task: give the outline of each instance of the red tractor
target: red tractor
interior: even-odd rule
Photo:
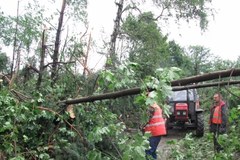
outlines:
[[[170,111],[171,112],[170,116],[167,121],[167,128],[170,129],[176,126],[183,128],[191,128],[196,130],[196,136],[201,137],[204,135],[204,122],[203,111],[200,107],[199,101],[199,97],[196,89],[187,89],[189,90],[174,91],[172,95],[168,100],[168,104],[171,106]]]

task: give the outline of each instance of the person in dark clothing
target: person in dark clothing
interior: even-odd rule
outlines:
[[[225,103],[222,99],[222,97],[220,93],[215,93],[213,99],[214,97],[214,105],[211,107],[210,112],[210,118],[209,122],[210,126],[210,132],[214,133],[213,134],[214,145],[214,149],[217,153],[218,152],[223,149],[221,145],[218,142],[218,135],[226,133],[227,123],[227,107]]]

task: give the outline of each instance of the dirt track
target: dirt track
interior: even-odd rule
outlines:
[[[176,129],[172,129],[168,131],[168,135],[163,137],[162,138],[158,147],[159,148],[158,151],[158,160],[166,160],[170,159],[168,158],[170,154],[169,151],[170,153],[170,147],[167,143],[167,141],[172,140],[178,140],[185,137],[186,133],[189,133],[193,131],[190,130]]]

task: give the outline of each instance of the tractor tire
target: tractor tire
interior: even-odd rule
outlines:
[[[197,117],[196,130],[196,136],[199,137],[203,137],[204,133],[204,118],[203,113],[197,113]]]

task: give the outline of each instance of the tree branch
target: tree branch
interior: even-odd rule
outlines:
[[[71,62],[56,62],[56,63],[60,64],[64,64],[75,63],[74,61],[69,61]],[[49,63],[43,67],[45,68],[53,64],[54,62],[50,62],[52,63]]]
[[[71,124],[67,121],[68,120],[63,119],[64,122],[78,134],[83,143],[84,145],[85,143],[85,148],[87,144],[85,139],[79,131]],[[35,107],[38,109],[47,111],[53,113],[53,114],[59,116],[57,117],[61,117],[61,115],[55,111],[51,109],[40,106],[37,106],[39,107]]]

